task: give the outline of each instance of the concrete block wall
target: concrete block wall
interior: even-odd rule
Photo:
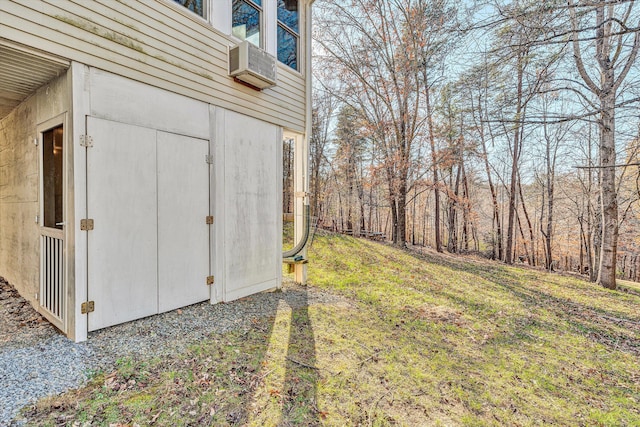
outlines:
[[[21,295],[34,304],[36,294],[39,290],[40,233],[36,218],[39,214],[39,147],[33,143],[39,136],[37,132],[38,125],[68,110],[69,98],[67,76],[63,75],[44,86],[17,107],[7,116],[0,120],[0,274],[19,291]]]

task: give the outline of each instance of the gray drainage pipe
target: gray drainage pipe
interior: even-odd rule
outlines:
[[[295,247],[282,253],[283,258],[289,258],[294,257],[299,254],[303,250],[307,243],[309,237],[310,231],[310,205],[304,205],[303,224],[303,233],[302,237],[298,243]],[[299,257],[302,259],[302,256]]]

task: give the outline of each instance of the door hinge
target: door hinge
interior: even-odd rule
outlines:
[[[205,158],[206,163],[211,165],[212,163],[213,165],[214,160],[213,155],[206,155]]]
[[[80,227],[81,231],[89,231],[94,229],[94,220],[92,219],[82,219],[80,222]]]
[[[93,301],[88,301],[81,304],[81,313],[83,314],[87,314],[95,311],[95,302]]]
[[[80,146],[85,147],[93,147],[93,139],[91,136],[87,135],[80,135]]]
[[[213,285],[214,283],[214,276],[208,276],[207,279],[207,285]]]
[[[214,222],[214,217],[212,216],[207,216],[206,219],[206,224],[208,225],[212,225]]]

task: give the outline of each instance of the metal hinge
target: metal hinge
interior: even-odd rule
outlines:
[[[213,155],[206,155],[205,158],[206,163],[212,165],[214,161],[214,159]]]
[[[89,231],[94,229],[94,220],[92,219],[82,219],[80,222],[80,227],[81,231]]]
[[[206,219],[206,224],[208,225],[212,225],[214,222],[214,217],[212,216],[207,216]]]
[[[207,285],[213,285],[214,283],[214,276],[208,276],[207,279]]]
[[[80,146],[85,147],[93,147],[93,139],[91,136],[87,135],[80,135]]]
[[[81,304],[81,313],[83,314],[87,314],[95,311],[95,302],[93,301],[88,301]]]

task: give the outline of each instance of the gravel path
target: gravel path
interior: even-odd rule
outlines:
[[[261,293],[232,303],[212,305],[203,303],[90,333],[87,342],[76,344],[66,338],[47,322],[0,277],[0,426],[11,425],[14,418],[21,408],[45,396],[58,394],[70,389],[80,387],[93,372],[112,370],[117,360],[124,357],[145,358],[178,353],[190,345],[213,333],[223,333],[234,329],[251,325],[251,319],[275,315],[278,305],[284,303],[293,308],[317,304],[349,304],[343,299],[335,295],[286,282],[282,292]]]

